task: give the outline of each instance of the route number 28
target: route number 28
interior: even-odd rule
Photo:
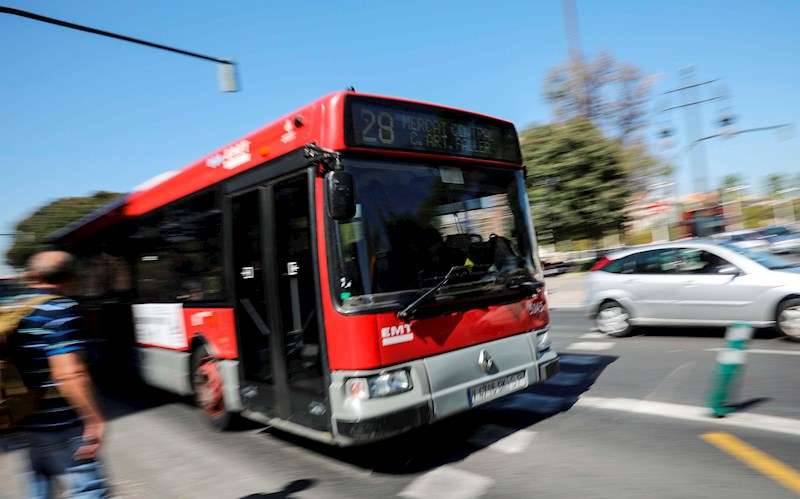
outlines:
[[[391,114],[387,112],[383,112],[375,113],[367,109],[361,111],[361,116],[364,123],[364,127],[361,132],[363,142],[371,144],[380,143],[389,145],[393,143],[395,139],[394,126],[394,120]]]

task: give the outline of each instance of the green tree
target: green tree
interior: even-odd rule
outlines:
[[[524,159],[527,169],[527,184],[538,228],[551,233],[555,240],[588,238],[598,242],[607,233],[620,231],[626,221],[625,206],[631,194],[631,189],[625,169],[623,148],[618,141],[606,138],[598,127],[584,119],[573,119],[566,122],[533,127],[520,134]]]
[[[728,174],[723,177],[722,182],[720,187],[724,191],[728,191],[744,185],[744,181],[742,176],[738,174]]]
[[[781,192],[785,187],[785,177],[783,174],[773,173],[768,175],[765,179],[765,186],[767,195],[773,198],[779,197]]]
[[[112,192],[99,191],[89,196],[60,198],[41,207],[24,219],[17,223],[15,228],[16,238],[6,254],[6,261],[8,265],[18,268],[23,266],[30,255],[47,247],[46,239],[48,235],[89,213],[93,210],[117,198],[120,194]]]

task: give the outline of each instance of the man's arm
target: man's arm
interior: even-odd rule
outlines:
[[[101,444],[105,428],[105,424],[102,414],[94,397],[91,380],[85,364],[78,352],[69,352],[48,357],[52,379],[55,382],[60,393],[69,403],[82,419],[84,424],[84,444],[76,453],[76,459],[89,459],[94,458]]]

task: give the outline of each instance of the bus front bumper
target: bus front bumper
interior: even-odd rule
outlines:
[[[435,356],[374,370],[332,372],[330,395],[335,440],[341,445],[350,445],[383,439],[473,408],[542,382],[556,374],[559,369],[559,359],[556,353],[548,349],[543,352],[536,352],[537,336],[542,330],[513,336],[449,352]],[[408,369],[412,385],[408,391],[390,396],[356,400],[347,397],[345,386],[348,379],[370,377],[397,369]]]

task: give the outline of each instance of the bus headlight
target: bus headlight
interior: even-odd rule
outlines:
[[[413,387],[408,369],[398,369],[367,377],[355,378],[351,378],[346,381],[345,386],[346,396],[351,399],[362,400],[384,397],[410,391]]]
[[[551,346],[551,340],[549,336],[549,331],[547,331],[537,335],[536,340],[537,352],[541,353],[547,351]]]

